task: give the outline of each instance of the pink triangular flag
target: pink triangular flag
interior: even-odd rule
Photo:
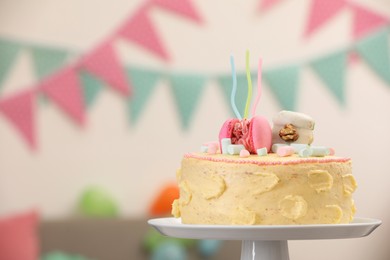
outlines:
[[[62,109],[73,119],[79,124],[83,125],[85,121],[85,111],[83,99],[82,89],[75,68],[69,67],[62,70],[43,81],[39,86],[39,90],[45,94],[52,100]]]
[[[152,4],[156,5],[163,8],[181,15],[187,18],[189,18],[197,22],[202,22],[202,20],[190,0],[152,0]]]
[[[118,59],[116,54],[110,44],[104,44],[82,58],[79,65],[82,69],[84,69],[93,74],[105,82],[111,87],[115,89],[121,93],[126,96],[130,95],[130,87],[122,66]]]
[[[4,99],[0,101],[0,110],[6,117],[18,130],[20,132],[31,148],[35,149],[36,147],[35,107],[35,90],[28,90],[19,93],[10,97]]]
[[[275,5],[279,3],[280,2],[282,1],[280,0],[261,0],[260,5],[259,7],[260,11],[266,11],[271,8]]]
[[[125,38],[130,41],[135,43],[152,52],[165,60],[169,59],[168,55],[161,41],[159,36],[149,18],[147,14],[147,9],[142,7],[135,15],[131,17],[119,31],[119,35]]]
[[[309,15],[309,19],[307,25],[306,24],[305,36],[308,36],[315,32],[318,28],[324,24],[330,19],[338,13],[342,8],[346,6],[346,0],[312,0]]]
[[[354,20],[353,21],[353,35],[354,39],[360,38],[373,31],[374,30],[386,25],[390,22],[388,18],[381,15],[373,12],[361,6],[359,6],[355,4],[351,4],[353,11]]]

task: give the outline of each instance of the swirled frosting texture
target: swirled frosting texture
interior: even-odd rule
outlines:
[[[351,161],[347,158],[328,156],[313,159],[294,156],[282,158],[272,154],[261,157],[252,154],[249,158],[242,158],[220,154],[211,156],[201,153],[197,154],[187,154],[183,159],[178,176],[181,197],[173,203],[173,212],[176,217],[182,217],[182,223],[195,224],[260,225],[309,224],[324,224],[347,223],[351,221],[355,212],[355,208],[352,195],[356,188],[356,182],[351,173]]]

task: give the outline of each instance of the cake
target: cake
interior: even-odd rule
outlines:
[[[334,149],[323,146],[312,146],[314,122],[308,115],[289,111],[282,111],[273,118],[273,127],[267,126],[268,122],[261,118],[227,120],[223,125],[219,137],[219,142],[211,142],[202,146],[201,152],[185,154],[180,167],[176,175],[181,196],[173,202],[172,212],[175,217],[181,217],[182,223],[190,224],[237,225],[279,225],[302,224],[326,224],[349,223],[356,213],[352,195],[356,188],[356,182],[351,171],[351,159],[334,155]]]
[[[233,56],[231,56],[233,86],[231,98],[232,107],[236,117],[225,121],[220,129],[218,141],[206,143],[201,146],[201,152],[185,154],[176,176],[181,195],[172,204],[172,214],[186,224],[241,225],[287,225],[310,224],[330,224],[347,223],[353,220],[355,207],[352,195],[357,185],[352,173],[350,158],[335,156],[335,149],[325,146],[313,145],[315,121],[308,115],[292,111],[281,111],[272,118],[272,127],[266,117],[254,114],[261,95],[261,72],[262,62],[260,58],[258,69],[258,87],[256,101],[252,109],[252,118],[247,117],[252,94],[252,87],[249,64],[249,52],[247,52],[247,63],[248,96],[244,116],[240,114],[234,101],[237,83]]]

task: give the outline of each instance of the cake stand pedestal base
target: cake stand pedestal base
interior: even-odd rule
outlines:
[[[288,240],[303,240],[355,238],[367,236],[372,232],[381,224],[380,220],[368,218],[355,218],[352,223],[344,224],[292,225],[257,225],[253,226],[243,225],[202,225],[182,224],[180,219],[172,218],[149,219],[148,223],[157,229],[163,235],[177,238],[198,239],[235,240],[242,240],[241,256],[241,260],[289,260],[288,244]]]
[[[255,241],[251,240],[243,240],[241,250],[241,260],[289,260],[288,242],[286,240],[280,241],[263,241],[259,240]]]

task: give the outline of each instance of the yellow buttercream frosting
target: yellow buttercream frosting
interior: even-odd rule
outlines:
[[[286,195],[279,203],[279,209],[281,213],[283,216],[292,220],[295,220],[305,216],[307,213],[307,203],[304,198],[298,195]]]
[[[253,211],[242,206],[238,206],[232,214],[232,224],[241,225],[251,225],[256,224],[257,219],[256,214],[257,213]]]
[[[331,174],[330,175],[328,171],[322,170],[315,170],[308,172],[308,184],[318,192],[320,192],[327,191],[331,189],[333,184],[333,178]]]
[[[357,185],[356,181],[352,174],[347,174],[343,176],[343,178],[344,190],[345,194],[350,195],[356,190],[357,186]]]
[[[294,155],[286,157],[280,157],[274,154],[263,156],[252,155],[247,158],[221,154],[209,155],[205,153],[188,154],[183,158],[181,166],[177,173],[177,179],[180,190],[180,198],[173,203],[172,213],[176,217],[181,217],[183,223],[194,224],[260,225],[303,224],[323,224],[346,223],[352,221],[355,209],[351,194],[356,190],[356,182],[352,175],[350,159],[331,156],[303,158]]]

